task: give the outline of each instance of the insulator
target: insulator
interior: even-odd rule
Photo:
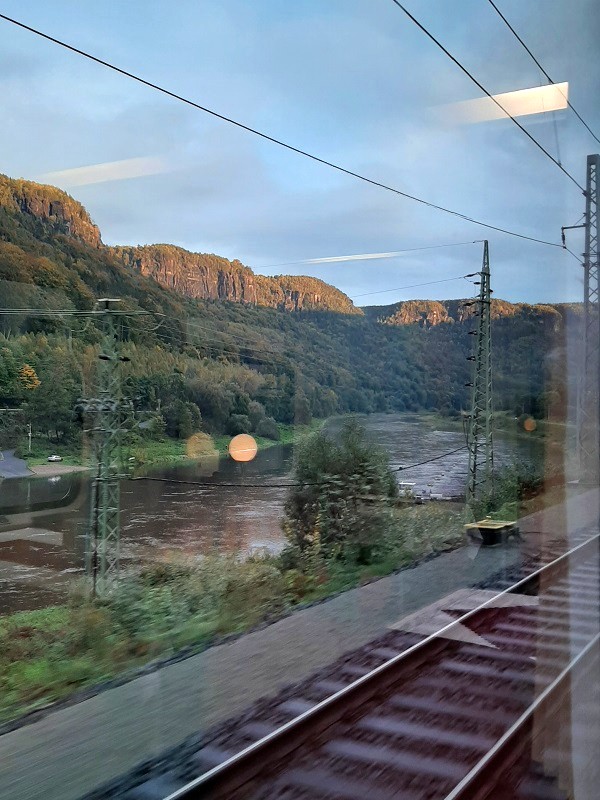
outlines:
[[[105,354],[101,353],[98,357],[100,360],[109,361],[111,360],[111,357]]]
[[[470,331],[469,330],[468,335],[477,335],[477,331]]]
[[[474,384],[472,382],[468,382],[463,385],[466,387],[473,387]]]
[[[467,361],[471,361],[472,362],[476,360],[475,356],[471,355],[466,358]]]

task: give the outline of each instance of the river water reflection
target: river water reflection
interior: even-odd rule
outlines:
[[[153,471],[149,476],[158,480],[123,481],[121,488],[122,520],[122,557],[125,564],[168,558],[175,553],[192,557],[213,552],[246,553],[263,547],[275,552],[284,545],[280,524],[286,488],[259,485],[289,483],[294,449],[289,445],[277,445],[259,452],[253,463],[237,465],[228,457],[221,457],[217,469],[194,465]],[[86,528],[88,523],[90,479],[84,472],[50,478],[10,478],[0,483],[0,613],[61,601],[71,579],[82,572]],[[388,451],[392,467],[406,466],[432,458],[465,445],[463,432],[435,430],[418,418],[401,415],[373,415],[362,419],[372,438]],[[400,480],[415,483],[415,489],[445,495],[459,495],[464,486],[467,453],[463,450],[448,457],[398,473]],[[529,460],[540,443],[497,437],[496,458],[501,463],[515,456]],[[339,428],[340,420],[331,420],[327,426],[334,431]],[[207,486],[191,485],[185,481],[215,484]],[[226,483],[252,484],[232,487]]]

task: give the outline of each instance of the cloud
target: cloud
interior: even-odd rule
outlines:
[[[155,157],[137,157],[123,160],[108,162],[46,173],[38,178],[41,182],[68,187],[73,187],[124,180],[168,172],[168,165],[163,159]]]

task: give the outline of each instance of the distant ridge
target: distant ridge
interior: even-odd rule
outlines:
[[[269,277],[258,275],[238,260],[231,261],[213,254],[192,253],[176,245],[162,244],[142,246],[107,247],[102,242],[100,232],[83,205],[58,188],[0,175],[0,208],[9,215],[20,217],[20,222],[38,239],[50,241],[52,237],[65,237],[95,250],[103,259],[137,272],[169,289],[192,299],[225,301],[276,308],[283,311],[330,311],[345,314],[363,315],[344,292],[316,278],[299,276],[283,276]],[[18,244],[14,237],[5,236],[3,240]]]

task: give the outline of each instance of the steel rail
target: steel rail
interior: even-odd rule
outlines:
[[[475,791],[483,777],[486,769],[494,768],[494,761],[510,746],[534,713],[550,698],[559,687],[570,675],[573,669],[581,660],[585,658],[600,641],[600,634],[597,634],[541,693],[504,734],[443,800],[458,800],[469,795],[465,795],[466,792]]]
[[[311,724],[315,725],[319,719],[323,728],[340,717],[334,711],[339,706],[344,707],[346,701],[358,694],[364,695],[365,699],[380,689],[376,679],[386,677],[398,664],[423,655],[426,648],[449,631],[457,627],[501,598],[524,586],[539,576],[600,539],[600,534],[595,534],[589,538],[500,592],[478,606],[377,667],[319,703],[168,795],[162,800],[179,800],[193,796],[197,789],[203,798],[218,796],[226,789],[231,792],[253,778],[265,766],[261,756],[272,747],[276,748],[281,756],[293,751],[307,738]],[[237,779],[229,774],[235,771],[242,774]]]

